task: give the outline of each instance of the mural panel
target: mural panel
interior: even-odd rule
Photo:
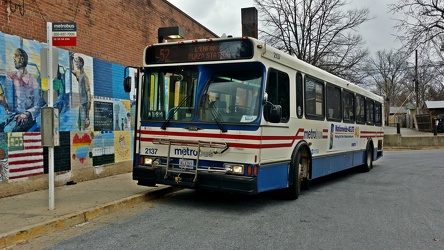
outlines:
[[[71,170],[71,141],[70,132],[60,132],[59,137],[60,135],[60,146],[54,147],[54,171],[56,172],[60,172],[67,171]],[[44,146],[44,169],[45,173],[48,173],[48,148]]]
[[[90,132],[83,132],[77,131],[79,132],[71,132],[71,169],[77,168],[92,167],[92,151],[91,151],[94,139],[94,133]]]
[[[23,40],[14,36],[4,35],[5,47],[5,55],[4,70],[0,74],[0,102],[3,107],[0,111],[0,116],[4,118],[0,126],[0,132],[17,132],[40,131],[40,108],[45,105],[42,94],[40,69],[40,50],[43,46],[35,41]]]
[[[9,178],[9,173],[8,154],[8,135],[5,133],[0,133],[0,181],[7,181]]]
[[[9,181],[24,180],[29,178],[27,177],[43,174],[44,170],[43,163],[43,148],[41,145],[41,134],[38,132],[30,132],[26,133],[9,133],[8,144],[9,151],[8,154],[9,173],[8,175]]]
[[[96,166],[106,164],[114,163],[114,132],[112,131],[95,131],[94,134],[93,157],[93,165]]]
[[[92,57],[77,53],[70,53],[70,59],[71,71],[73,75],[71,84],[72,90],[72,107],[77,110],[77,115],[73,116],[78,118],[77,119],[75,127],[79,130],[93,129],[90,127],[93,123],[92,119],[93,117],[92,110],[94,92],[93,83],[93,61]]]
[[[119,162],[131,160],[131,135],[130,131],[115,131],[114,134],[114,146],[115,162]]]
[[[113,103],[110,101],[97,101],[97,99],[94,103],[94,130],[97,131],[112,131],[113,129]]]
[[[115,99],[113,103],[114,103],[114,131],[125,130],[130,130],[131,126],[131,118],[130,101],[128,100],[121,100]]]

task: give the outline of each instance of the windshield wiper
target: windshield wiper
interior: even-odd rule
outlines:
[[[169,115],[168,119],[162,124],[161,129],[164,130],[165,130],[167,126],[173,117],[176,112],[182,107],[183,107],[186,102],[190,99],[191,95],[187,95],[179,104],[179,105],[173,108]]]
[[[227,130],[220,122],[220,120],[221,116],[219,112],[216,108],[214,104],[216,103],[214,102],[210,104],[209,103],[210,108],[210,112],[212,115],[214,119],[214,120],[218,126],[222,133],[223,131],[223,133],[227,132]]]

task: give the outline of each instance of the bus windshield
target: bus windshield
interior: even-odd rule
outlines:
[[[222,65],[205,65],[189,67],[182,66],[151,68],[146,72],[144,84],[142,88],[143,94],[141,116],[142,120],[153,120],[175,122],[236,123],[249,123],[254,121],[259,117],[261,104],[260,100],[263,75],[263,69],[257,64],[232,64]]]

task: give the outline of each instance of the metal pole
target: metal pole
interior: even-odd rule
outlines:
[[[415,84],[416,102],[416,114],[419,114],[419,88],[418,71],[418,53],[416,49],[415,52]]]
[[[53,107],[53,66],[52,59],[53,55],[52,46],[52,23],[47,21],[47,39],[48,51],[47,55],[48,83],[48,99],[47,101],[48,107]],[[48,146],[48,167],[49,189],[48,187],[49,193],[49,210],[54,210],[55,206],[54,197],[54,146]]]

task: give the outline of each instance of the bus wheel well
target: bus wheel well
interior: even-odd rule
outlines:
[[[286,198],[292,200],[297,199],[300,193],[301,189],[308,189],[309,173],[310,164],[311,160],[311,152],[306,142],[300,142],[296,147],[292,153],[291,158],[288,175],[288,187],[284,190],[284,194]]]
[[[309,190],[309,181],[311,176],[312,160],[311,151],[308,145],[305,144],[300,150],[301,158],[301,164],[302,170],[301,168],[302,174],[302,179],[301,188],[305,190]]]
[[[295,148],[292,155],[292,160],[296,159],[298,153],[300,158],[299,161],[300,169],[302,181],[302,188],[304,189],[308,189],[308,181],[310,180],[311,166],[311,162],[312,157],[310,148],[306,142],[300,142]],[[291,169],[290,168],[290,172],[295,170]]]

